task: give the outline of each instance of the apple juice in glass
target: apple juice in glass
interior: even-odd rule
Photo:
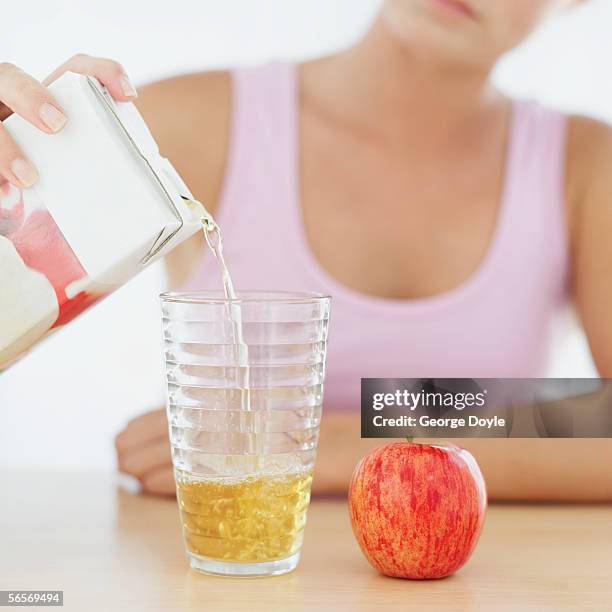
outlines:
[[[192,568],[209,573],[236,576],[278,575],[293,570],[299,561],[311,485],[321,414],[330,298],[326,296],[306,293],[260,292],[235,293],[224,263],[218,227],[204,224],[206,238],[222,269],[225,292],[166,293],[161,296],[168,394],[167,410],[178,501],[187,555]]]

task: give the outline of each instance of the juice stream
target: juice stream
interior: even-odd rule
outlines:
[[[201,203],[194,200],[186,200],[193,209],[197,206],[198,213],[202,215],[201,220],[207,245],[218,262],[220,270],[225,297],[228,301],[227,306],[228,317],[232,330],[233,341],[237,349],[238,364],[240,373],[241,405],[242,410],[251,411],[250,390],[250,375],[248,347],[244,340],[241,307],[228,269],[223,254],[223,243],[221,231],[213,217],[209,214]],[[261,430],[261,411],[253,422],[255,430],[249,438],[248,452],[252,455],[254,473],[259,473],[262,465],[261,458],[263,451],[260,434]],[[247,419],[241,419],[241,429],[245,433]]]
[[[243,335],[242,304],[238,299],[223,254],[223,244],[220,228],[199,202],[187,201],[200,214],[205,238],[208,246],[219,264],[226,302],[226,309],[237,357],[239,375],[237,383],[241,391],[241,432],[248,436],[248,454],[233,459],[241,459],[234,466],[239,477],[196,479],[189,473],[176,472],[177,494],[187,549],[194,555],[231,562],[246,563],[268,562],[287,558],[297,553],[301,547],[312,478],[310,470],[293,473],[271,473],[265,466],[261,436],[263,415],[261,409],[254,415],[251,411],[249,352]],[[248,416],[255,416],[251,430],[248,429]]]

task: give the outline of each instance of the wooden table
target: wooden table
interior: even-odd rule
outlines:
[[[612,610],[612,506],[508,505],[491,506],[482,538],[472,560],[456,575],[445,580],[416,582],[387,578],[377,574],[364,560],[352,535],[344,501],[316,501],[311,504],[301,564],[293,574],[263,579],[237,579],[210,577],[190,571],[184,557],[175,501],[134,495],[118,489],[113,474],[90,472],[0,471],[2,490],[0,518],[0,589],[43,589],[64,590],[65,609],[86,612],[93,610],[168,611],[195,610],[226,611],[312,611],[406,610],[549,611],[576,610],[583,612]]]

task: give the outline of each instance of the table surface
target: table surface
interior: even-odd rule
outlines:
[[[0,589],[64,590],[64,609],[82,611],[157,610],[266,611],[421,610],[546,611],[578,610],[583,611],[612,611],[612,505],[491,505],[483,534],[471,561],[453,577],[434,581],[411,581],[387,578],[376,573],[365,561],[353,537],[344,501],[313,501],[310,508],[301,563],[293,574],[262,579],[215,578],[189,570],[184,557],[176,501],[131,494],[117,487],[115,476],[106,472],[0,471],[2,490],[0,518]]]

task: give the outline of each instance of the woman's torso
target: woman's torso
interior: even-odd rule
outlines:
[[[274,64],[259,68],[238,70],[232,74],[232,112],[229,155],[216,217],[223,230],[228,265],[238,289],[276,289],[317,291],[332,294],[333,300],[326,383],[326,407],[338,409],[358,409],[361,377],[529,377],[543,374],[551,319],[566,295],[567,253],[563,194],[566,120],[563,116],[527,102],[514,102],[499,204],[495,209],[492,235],[474,270],[459,284],[430,297],[411,299],[392,299],[365,294],[337,280],[314,254],[305,227],[301,200],[297,79],[294,65]],[[219,274],[211,257],[203,257],[188,286],[195,289],[219,287]],[[403,252],[395,244],[396,256],[386,266],[387,279],[418,271],[419,261],[402,262]],[[355,231],[348,209],[344,227],[334,228],[341,244],[341,233]],[[349,263],[369,253],[352,253],[345,249],[337,254]],[[410,251],[411,226],[403,222],[406,239],[406,252]],[[385,218],[398,236],[397,219]],[[396,259],[398,267],[388,271]],[[388,284],[383,279],[377,289]]]

